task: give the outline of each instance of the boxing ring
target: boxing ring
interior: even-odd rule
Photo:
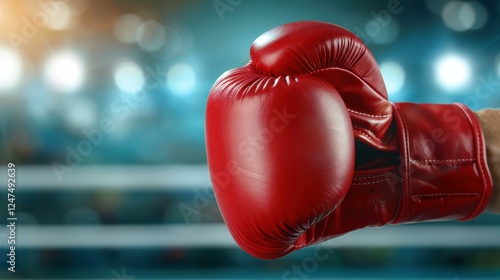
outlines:
[[[144,248],[148,247],[161,248],[239,248],[223,223],[190,223],[134,225],[121,224],[117,225],[23,225],[22,218],[18,222],[18,239],[20,248]],[[215,200],[211,191],[208,169],[205,165],[168,165],[164,166],[82,166],[74,169],[72,173],[64,173],[64,178],[60,183],[51,166],[18,166],[19,179],[16,192],[68,192],[75,196],[81,193],[138,191],[145,192],[159,192],[170,193],[187,192],[193,195],[206,193],[207,205],[215,206]],[[500,225],[484,224],[480,223],[472,225],[455,222],[430,223],[390,226],[379,228],[365,228],[328,241],[320,246],[352,248],[387,248],[422,247],[445,248],[500,248]],[[0,234],[7,235],[7,228],[0,229]],[[1,168],[0,172],[4,177],[7,173],[5,168]],[[201,216],[205,207],[198,207]],[[5,248],[9,244],[2,242],[0,247]],[[479,237],[471,240],[471,236]]]

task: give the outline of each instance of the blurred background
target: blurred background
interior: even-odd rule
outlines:
[[[433,103],[462,102],[474,110],[500,106],[500,1],[396,0],[309,1],[208,0],[162,1],[105,0],[101,1],[78,0],[0,0],[0,180],[7,182],[7,163],[16,163],[17,186],[15,191],[17,224],[16,273],[7,272],[7,227],[0,228],[0,278],[7,279],[339,279],[345,278],[412,279],[500,279],[500,229],[498,216],[485,214],[470,222],[427,223],[358,231],[328,242],[324,246],[304,249],[278,260],[262,261],[249,256],[236,246],[223,223],[211,190],[204,146],[204,117],[207,95],[214,81],[226,70],[241,66],[249,60],[249,46],[261,33],[284,23],[301,20],[319,20],[338,24],[356,33],[370,48],[381,67],[391,100]],[[7,183],[0,189],[0,220],[7,224]]]

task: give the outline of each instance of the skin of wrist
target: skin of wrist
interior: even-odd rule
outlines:
[[[497,214],[500,214],[500,110],[487,109],[476,112],[479,121],[484,135],[487,154],[487,159],[489,168],[493,181],[493,195],[486,211]]]

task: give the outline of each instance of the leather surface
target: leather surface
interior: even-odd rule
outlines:
[[[365,227],[433,220],[470,219],[483,212],[491,196],[492,184],[486,161],[483,135],[474,114],[462,104],[418,104],[389,102],[380,71],[371,53],[356,36],[341,27],[321,22],[295,22],[272,29],[256,39],[251,48],[251,61],[243,67],[226,72],[213,86],[207,103],[206,126],[207,157],[216,196],[223,217],[237,243],[247,252],[259,258],[276,258],[303,247]]]
[[[329,84],[315,77],[302,76],[292,77],[268,77],[257,72],[251,64],[228,72],[216,82],[209,96],[206,118],[206,139],[208,162],[218,205],[231,234],[239,245],[253,255],[263,258],[275,258],[294,250],[297,239],[332,211],[345,197],[350,185],[354,168],[354,142],[352,128],[346,108],[337,91]]]
[[[317,76],[335,86],[343,98],[351,117],[355,134],[365,141],[379,147],[389,147],[381,144],[386,142],[385,136],[392,120],[391,107],[387,100],[387,92],[377,64],[371,53],[361,40],[348,30],[327,23],[310,21],[306,22],[296,22],[284,25],[266,32],[255,40],[250,50],[251,62],[261,74],[273,77],[308,74]]]

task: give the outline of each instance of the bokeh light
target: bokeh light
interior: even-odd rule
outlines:
[[[134,62],[130,61],[121,62],[115,69],[114,76],[115,82],[118,88],[124,92],[129,93],[135,93],[141,90],[144,85],[145,81],[144,74],[140,66]]]
[[[138,16],[134,14],[125,14],[118,17],[113,27],[113,31],[116,38],[122,43],[129,44],[137,42],[137,31],[142,23],[142,19]]]
[[[435,67],[436,78],[438,83],[443,89],[451,91],[460,89],[468,84],[470,80],[471,76],[471,71],[470,66],[467,60],[460,56],[454,54],[450,54],[445,56],[441,58],[436,62]]]
[[[64,2],[60,1],[49,1],[52,6],[57,8],[54,8],[54,14],[48,14],[48,20],[47,27],[54,30],[62,30],[67,29],[71,26],[72,14],[71,10],[68,5]]]
[[[0,92],[11,90],[18,86],[22,78],[22,74],[23,66],[21,57],[17,53],[11,49],[4,46],[0,46]]]
[[[65,92],[73,92],[79,88],[83,83],[85,77],[84,64],[83,60],[73,52],[67,51],[51,56],[45,66],[45,78],[50,87],[56,91]]]
[[[165,30],[157,21],[152,20],[148,20],[140,25],[137,31],[137,40],[140,47],[144,50],[150,52],[156,51],[162,48],[165,42],[166,37]]]
[[[476,19],[476,15],[475,11],[469,3],[461,1],[452,1],[446,4],[442,12],[442,17],[445,24],[451,29],[455,31],[465,31],[470,29],[474,26]]]
[[[474,11],[475,15],[476,15],[474,23],[471,28],[471,29],[475,30],[480,29],[486,24],[489,18],[489,15],[487,10],[482,3],[481,3],[474,1],[472,2],[468,2],[468,3]]]
[[[174,65],[170,68],[167,74],[167,83],[169,88],[174,94],[183,95],[188,93],[193,90],[196,82],[196,76],[194,71],[191,66],[182,63]]]
[[[189,34],[190,28],[185,28],[181,29],[184,31],[182,34],[175,28],[171,26],[164,26],[165,38],[164,44],[160,48],[155,51],[151,52],[154,57],[161,60],[168,60],[178,55],[183,51],[188,51],[191,45],[192,38],[189,38]]]
[[[382,73],[387,90],[389,95],[393,95],[397,93],[403,87],[405,80],[405,72],[403,68],[400,64],[393,62],[385,62],[380,65],[380,69]]]

